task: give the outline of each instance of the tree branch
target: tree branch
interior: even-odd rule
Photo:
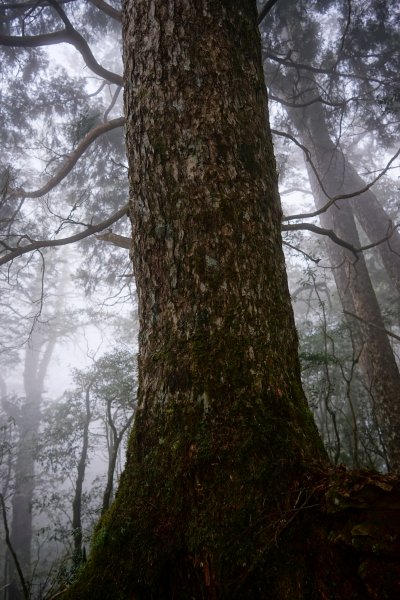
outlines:
[[[109,16],[120,22],[122,21],[122,13],[107,3],[103,0],[88,0],[88,1]]]
[[[357,315],[350,312],[346,310],[343,310],[343,313],[356,319],[368,325],[369,326],[384,332],[389,336],[397,340],[398,341],[400,341],[400,336],[397,335],[388,330],[362,318]]]
[[[269,92],[268,98],[273,101],[277,102],[282,105],[292,108],[303,108],[307,107],[316,103],[320,103],[331,107],[338,108],[342,108],[348,103],[359,99],[356,97],[352,97],[343,101],[339,102],[334,102],[324,99],[319,95],[312,99],[304,103],[290,102],[282,98],[280,98],[270,93]]]
[[[66,245],[74,243],[108,228],[124,216],[127,212],[128,208],[128,203],[114,213],[107,219],[95,225],[88,224],[85,230],[72,236],[64,238],[52,240],[34,240],[29,244],[23,246],[10,249],[10,252],[4,256],[0,258],[0,265],[5,264],[24,254],[47,247],[54,247]]]
[[[303,150],[306,158],[306,161],[310,163],[311,168],[324,194],[333,204],[334,200],[328,193],[325,189],[321,179],[311,157],[311,153],[307,147],[302,144],[293,136],[289,133],[273,129],[271,129],[271,133],[278,136],[287,138],[292,141],[296,145]],[[293,216],[284,217],[283,221],[288,221],[297,218],[306,218],[304,217],[299,217]],[[321,212],[325,212],[322,209]]]
[[[96,236],[96,239],[107,242],[119,247],[127,249],[131,249],[131,240],[129,237],[123,236],[116,234],[111,231]]]
[[[360,253],[371,249],[389,240],[399,225],[391,225],[389,232],[385,237],[375,242],[356,248],[353,245],[338,237],[333,230],[325,229],[313,224],[305,223],[300,223],[298,224],[283,224],[281,230],[285,231],[308,230],[319,235],[323,235],[330,238],[335,243],[349,250],[357,257],[358,253]]]
[[[16,10],[20,11],[26,9],[50,6],[48,0],[28,0],[25,2],[11,2],[5,3],[0,6],[0,11],[12,10]],[[77,0],[58,0],[60,4],[66,4],[71,3]]]
[[[107,121],[108,116],[112,110],[116,103],[122,88],[121,86],[118,86],[115,91],[111,100],[110,104],[106,110],[103,116],[103,121]]]
[[[105,133],[119,127],[123,126],[125,121],[124,117],[118,117],[120,118],[113,119],[94,128],[87,133],[72,153],[68,155],[68,158],[64,164],[54,176],[43,186],[37,190],[27,191],[21,188],[13,191],[10,195],[26,198],[38,198],[46,194],[59,184],[71,171],[79,159],[93,142],[99,137]]]
[[[286,57],[282,58],[276,55],[269,50],[264,49],[263,54],[265,58],[268,58],[273,61],[286,67],[293,68],[297,70],[305,70],[314,73],[332,75],[333,73],[337,76],[350,79],[355,79],[357,80],[382,84],[386,80],[382,80],[375,78],[362,76],[351,73],[340,72],[336,70],[336,64],[329,68],[316,67],[302,63],[298,63],[292,60],[290,60]]]
[[[351,244],[342,239],[337,236],[333,230],[325,229],[313,224],[303,223],[293,224],[282,225],[282,231],[286,231],[307,230],[317,234],[325,236],[330,238],[334,242],[339,245],[349,250],[358,258],[357,253],[363,250],[362,248],[358,249],[354,248]]]
[[[319,264],[319,263],[321,259],[319,258],[315,258],[310,255],[300,248],[291,244],[284,240],[282,240],[283,245],[284,245],[290,248],[295,251],[300,253],[308,259],[315,263],[315,264]]]
[[[284,221],[294,220],[315,217],[325,212],[335,203],[339,200],[349,199],[363,194],[376,184],[379,179],[386,174],[394,160],[396,160],[400,154],[400,147],[387,164],[373,180],[362,188],[354,192],[334,196],[330,196],[326,190],[320,178],[316,168],[311,159],[311,152],[293,136],[288,133],[273,129],[270,129],[272,133],[279,136],[284,137],[290,140],[303,150],[306,157],[306,161],[309,162],[324,195],[328,198],[328,202],[322,207],[314,212],[297,214],[284,217]]]
[[[97,62],[88,44],[81,34],[78,33],[69,20],[59,4],[53,0],[47,0],[46,4],[54,8],[62,20],[65,26],[64,30],[33,36],[11,36],[0,34],[0,45],[15,47],[37,47],[65,43],[73,45],[80,53],[85,63],[94,73],[107,80],[117,85],[122,86],[123,82],[122,76],[107,70]]]
[[[264,6],[261,10],[258,16],[258,19],[257,24],[260,25],[263,20],[277,2],[279,0],[267,0],[266,4]]]

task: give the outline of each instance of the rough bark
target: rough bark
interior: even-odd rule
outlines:
[[[400,469],[400,405],[399,400],[400,376],[393,351],[387,335],[384,331],[385,327],[363,254],[356,259],[353,252],[328,241],[328,251],[336,284],[343,308],[346,312],[357,315],[362,321],[350,323],[355,331],[356,355],[360,354],[360,363],[373,404],[373,409],[384,441],[389,467],[397,473]],[[289,113],[293,122],[297,128],[302,142],[311,151],[311,157],[326,192],[332,197],[358,189],[360,182],[354,170],[345,160],[343,155],[334,145],[329,135],[321,105],[314,105],[310,109],[290,109]],[[337,235],[355,247],[361,246],[352,208],[365,199],[350,202],[346,200],[338,201],[319,217],[323,228],[334,230]],[[308,166],[311,184],[317,209],[324,207],[327,202],[327,198],[309,165]]]
[[[245,599],[372,598],[356,569],[361,562],[349,543],[349,553],[336,550],[342,543],[327,540],[329,531],[339,535],[350,523],[348,516],[334,517],[324,511],[330,504],[325,492],[339,482],[345,498],[351,495],[341,473],[321,474],[314,463],[326,465],[326,457],[301,390],[296,337],[287,286],[280,237],[280,210],[271,140],[265,121],[265,96],[255,2],[248,0],[169,0],[125,0],[124,9],[125,99],[132,202],[130,212],[133,228],[133,261],[139,296],[140,344],[138,410],[130,441],[127,464],[114,505],[99,523],[87,569],[77,584],[65,596],[77,599]],[[374,483],[364,486],[359,477],[359,498],[371,488],[371,505],[387,493],[397,510],[400,500],[397,480],[386,481],[387,492]],[[333,490],[331,505],[343,507],[342,496]],[[387,576],[386,588],[393,587],[393,574]],[[348,513],[358,510],[353,498]]]

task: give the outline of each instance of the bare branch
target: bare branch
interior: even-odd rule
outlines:
[[[337,236],[333,230],[325,229],[313,224],[303,223],[293,224],[282,225],[282,231],[286,231],[307,230],[317,234],[322,235],[328,237],[337,244],[349,250],[358,258],[357,255],[358,252],[362,251],[362,249],[356,249],[349,243],[342,239]]]
[[[354,192],[334,196],[330,196],[326,190],[320,178],[316,168],[312,161],[310,151],[293,136],[288,133],[273,129],[270,129],[272,133],[279,136],[284,137],[290,140],[303,150],[306,157],[306,161],[309,163],[324,195],[328,198],[328,202],[322,207],[314,212],[297,214],[284,217],[284,221],[315,217],[325,212],[335,203],[339,200],[348,199],[364,194],[366,192],[377,183],[377,181],[383,177],[390,168],[391,164],[400,156],[400,147],[386,165],[373,180],[362,188]]]
[[[64,238],[52,240],[34,240],[29,244],[14,248],[7,254],[0,258],[0,265],[5,264],[24,254],[47,247],[56,247],[74,243],[108,228],[123,217],[127,213],[128,207],[128,203],[114,213],[107,219],[95,225],[88,224],[85,230],[72,236]]]
[[[120,117],[102,124],[90,130],[80,142],[76,148],[68,157],[65,163],[55,175],[43,186],[37,190],[29,191],[22,189],[18,189],[12,192],[12,195],[25,198],[38,198],[46,194],[59,184],[71,171],[77,162],[92,143],[99,137],[105,133],[119,127],[123,126],[125,121],[124,117]]]
[[[116,234],[111,231],[96,236],[96,239],[107,242],[119,247],[127,249],[131,249],[131,239],[127,237]]]
[[[261,10],[258,16],[258,20],[257,22],[259,26],[263,20],[277,2],[279,0],[267,0],[266,4],[264,6]]]
[[[366,324],[371,327],[379,330],[384,332],[389,336],[397,340],[398,341],[400,341],[400,336],[397,335],[388,330],[377,325],[360,317],[357,315],[350,312],[346,310],[343,310],[343,313],[356,319]]]
[[[121,86],[118,86],[115,91],[111,100],[110,104],[106,110],[103,117],[103,121],[107,121],[108,116],[112,110],[116,103],[122,88]]]
[[[64,43],[72,44],[80,53],[83,58],[85,63],[94,73],[107,80],[120,86],[123,84],[122,76],[107,70],[97,62],[88,44],[82,35],[78,33],[69,20],[59,4],[53,0],[47,0],[46,4],[52,6],[56,11],[65,25],[65,29],[50,33],[32,36],[11,36],[0,34],[0,45],[15,47],[36,47]]]
[[[312,195],[312,194],[311,190],[305,188],[297,187],[291,187],[293,188],[288,188],[279,192],[280,196],[287,195],[297,192],[308,195]]]
[[[399,228],[399,224],[391,225],[387,235],[383,238],[375,242],[356,248],[353,245],[338,237],[333,230],[325,229],[313,224],[303,223],[297,224],[287,224],[282,225],[282,231],[308,230],[314,233],[328,237],[337,244],[349,250],[357,257],[357,254],[371,249],[385,242],[389,241],[395,230]]]
[[[88,1],[109,16],[120,22],[122,21],[122,13],[107,3],[103,0],[88,0]]]
[[[320,264],[319,263],[321,259],[312,257],[312,256],[300,248],[292,245],[284,240],[281,242],[286,246],[295,251],[300,253],[310,260],[316,264]]]
[[[18,11],[18,17],[23,12],[32,8],[45,7],[50,5],[48,0],[28,0],[25,2],[13,2],[5,3],[0,6],[0,11],[14,10]],[[58,0],[60,4],[67,4],[77,1],[75,0]]]
[[[323,99],[322,96],[319,95],[312,99],[306,102],[301,103],[297,102],[290,102],[282,98],[280,98],[270,93],[268,95],[269,99],[285,106],[292,108],[303,108],[307,107],[316,103],[320,103],[329,106],[337,108],[342,108],[348,103],[359,100],[359,97],[352,97],[345,100],[339,102],[335,102]]]
[[[337,63],[328,68],[316,67],[302,63],[298,63],[289,58],[288,56],[284,57],[279,57],[267,49],[264,49],[263,54],[264,58],[268,58],[273,61],[286,67],[296,69],[296,71],[303,70],[314,73],[332,75],[333,73],[337,76],[350,79],[354,79],[362,81],[371,82],[381,84],[385,81],[372,77],[361,76],[353,73],[340,72],[336,70]]]
[[[24,576],[16,554],[12,545],[10,537],[7,517],[5,504],[3,494],[0,493],[0,502],[2,510],[3,518],[3,522],[5,531],[6,543],[8,549],[13,559],[20,581],[23,591],[24,599],[29,600],[30,595],[29,593],[29,589]]]
[[[313,162],[311,157],[311,153],[307,147],[302,144],[292,135],[286,132],[280,131],[275,129],[271,129],[271,133],[278,136],[287,138],[292,141],[296,145],[303,150],[306,160],[309,164],[324,194],[333,204],[333,200],[325,189],[321,179],[317,170]],[[297,218],[306,218],[301,216],[300,217],[294,216],[287,216],[289,217],[284,217],[283,221],[288,221]],[[320,213],[316,210],[317,214]]]

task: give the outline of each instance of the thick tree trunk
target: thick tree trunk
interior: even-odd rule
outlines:
[[[85,574],[65,597],[80,599],[249,599],[269,597],[275,600],[326,597],[341,567],[345,567],[346,585],[355,594],[344,596],[344,582],[334,583],[345,598],[368,598],[356,570],[348,576],[347,556],[334,562],[335,551],[324,546],[327,568],[323,571],[319,551],[332,529],[318,511],[313,529],[306,518],[327,486],[310,465],[325,463],[326,457],[301,389],[296,339],[280,240],[280,210],[271,140],[265,121],[265,97],[255,3],[249,0],[174,0],[125,0],[124,26],[127,132],[132,194],[133,256],[140,305],[140,350],[138,408],[126,468],[115,503],[99,524]],[[321,575],[314,579],[312,572],[320,567]],[[337,493],[331,504],[342,504]]]

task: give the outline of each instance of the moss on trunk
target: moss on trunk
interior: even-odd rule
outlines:
[[[77,584],[66,594],[66,598],[98,600],[271,598],[296,600],[321,597],[313,577],[313,558],[322,565],[329,539],[326,524],[335,521],[322,505],[327,486],[326,457],[301,389],[296,334],[287,286],[280,235],[281,214],[271,139],[265,119],[266,102],[255,1],[125,0],[124,9],[125,100],[132,203],[133,248],[132,253],[139,298],[140,344],[138,412],[130,441],[126,467],[115,502],[97,528],[89,563]],[[324,579],[327,586],[337,564],[332,560]]]

